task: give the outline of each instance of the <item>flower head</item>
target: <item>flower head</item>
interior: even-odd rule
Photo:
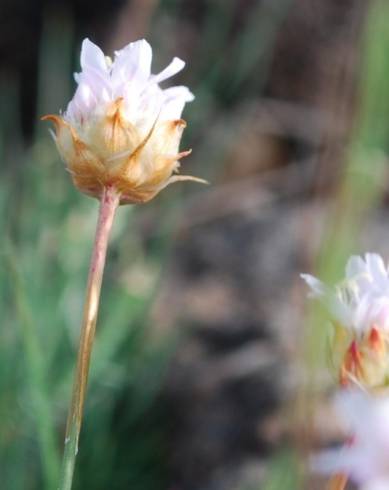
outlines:
[[[341,449],[327,450],[314,457],[312,461],[314,470],[324,473],[344,473],[365,490],[375,490],[389,488],[389,398],[387,394],[374,397],[360,390],[344,390],[335,398],[335,409],[344,423],[350,440]],[[383,486],[386,481],[387,486]]]
[[[389,371],[389,272],[380,255],[367,253],[364,258],[354,256],[347,261],[345,279],[334,287],[330,288],[314,277],[306,274],[301,275],[311,289],[311,295],[322,300],[328,308],[335,331],[333,339],[333,352],[335,358],[339,352],[341,357],[340,378],[342,384],[347,384],[354,379],[371,386],[385,384]]]
[[[113,61],[106,57],[98,46],[85,38],[81,51],[81,73],[74,74],[78,87],[65,112],[61,116],[49,115],[42,118],[54,121],[56,128],[55,140],[59,151],[67,165],[75,185],[83,192],[99,198],[104,187],[113,185],[121,195],[121,203],[135,203],[148,201],[170,183],[180,180],[204,181],[195,177],[172,175],[178,171],[180,159],[191,151],[179,151],[180,139],[186,124],[181,115],[186,102],[192,101],[194,97],[187,87],[179,86],[163,89],[158,85],[182,70],[186,63],[175,57],[170,64],[158,74],[151,74],[152,49],[145,39],[131,43],[116,53]]]
[[[307,283],[311,289],[311,296],[322,299],[327,304],[334,319],[346,327],[361,335],[370,329],[372,323],[378,322],[381,328],[389,330],[389,271],[381,257],[377,254],[367,253],[364,259],[358,256],[353,256],[347,261],[345,279],[336,285],[333,291],[312,275],[304,274],[300,275]]]

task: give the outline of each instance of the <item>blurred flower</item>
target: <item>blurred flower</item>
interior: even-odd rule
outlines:
[[[367,253],[364,260],[358,256],[352,256],[348,261],[346,267],[346,277],[341,283],[337,284],[333,290],[311,275],[303,274],[301,276],[311,288],[311,296],[320,298],[327,304],[334,319],[346,327],[352,329],[358,335],[363,335],[370,328],[371,324],[377,321],[383,329],[389,330],[389,272],[382,259],[378,254]]]
[[[335,408],[343,422],[350,438],[348,443],[343,448],[324,451],[312,459],[313,470],[324,473],[342,473],[348,476],[364,490],[380,490],[389,489],[389,394],[380,395],[373,397],[366,392],[353,390],[342,390],[335,399]]]
[[[332,351],[335,365],[339,364],[340,382],[345,385],[354,380],[364,383],[369,386],[376,386],[385,383],[389,370],[389,358],[388,354],[389,338],[389,276],[388,269],[379,255],[367,253],[364,259],[356,256],[351,257],[347,263],[345,279],[332,289],[311,275],[303,274],[302,277],[311,288],[311,296],[321,299],[329,310],[334,328]]]
[[[373,481],[369,482],[361,488],[363,489],[361,490],[388,490],[389,488],[389,476],[388,478],[382,479],[376,479]]]
[[[135,41],[116,53],[113,61],[106,57],[98,46],[85,38],[81,52],[81,73],[75,74],[78,87],[63,116],[48,115],[43,118],[53,121],[56,127],[55,140],[59,151],[67,165],[76,186],[83,192],[99,198],[104,187],[112,186],[121,194],[120,203],[135,203],[148,201],[170,183],[182,180],[205,181],[193,177],[172,175],[178,171],[180,158],[188,155],[190,151],[179,152],[180,139],[186,124],[181,115],[186,102],[192,101],[194,97],[187,87],[177,86],[161,90],[159,83],[171,77],[183,69],[185,63],[176,57],[160,74],[151,75],[152,48],[145,40]]]

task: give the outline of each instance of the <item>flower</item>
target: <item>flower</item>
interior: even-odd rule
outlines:
[[[186,102],[195,99],[187,87],[179,86],[162,89],[159,84],[182,70],[186,63],[175,57],[170,64],[157,75],[151,74],[152,49],[146,40],[134,41],[116,53],[113,61],[104,55],[100,48],[86,38],[81,45],[81,73],[74,74],[78,87],[65,112],[61,115],[48,115],[43,118],[54,122],[56,128],[55,141],[62,157],[66,163],[77,188],[87,194],[100,198],[104,187],[113,186],[120,194],[120,203],[137,203],[149,201],[162,189],[171,183],[182,180],[206,181],[194,177],[174,175],[178,171],[180,159],[188,155],[191,151],[179,151],[180,138],[187,123],[180,117]]]
[[[363,486],[362,490],[388,490],[389,486],[389,477],[382,479],[380,478],[370,482]]]
[[[364,260],[358,256],[352,256],[348,261],[346,267],[346,276],[344,280],[335,286],[334,292],[316,278],[308,274],[300,275],[307,283],[311,289],[311,296],[323,299],[328,306],[333,318],[344,326],[353,330],[357,334],[361,335],[369,329],[372,323],[378,322],[382,328],[389,330],[389,271],[381,257],[377,254],[367,253]]]
[[[335,399],[335,409],[344,423],[350,440],[341,448],[324,451],[312,458],[312,466],[314,471],[330,474],[335,473],[345,474],[356,483],[362,486],[363,490],[381,490],[389,488],[389,397],[387,393],[373,397],[362,390],[342,390]]]
[[[356,380],[370,386],[385,384],[389,373],[389,359],[388,355],[389,341],[389,272],[382,259],[378,254],[367,253],[364,259],[353,255],[347,262],[345,279],[332,289],[311,275],[302,274],[302,278],[306,281],[311,289],[311,296],[321,299],[328,308],[335,331],[332,344],[335,364],[339,362],[335,359],[340,350],[341,361],[339,368],[340,380],[343,385]]]

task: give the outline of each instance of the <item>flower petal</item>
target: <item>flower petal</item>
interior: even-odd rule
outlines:
[[[388,490],[389,488],[389,477],[387,478],[380,478],[372,480],[366,483],[362,488],[362,490]]]
[[[126,47],[119,51],[115,52],[115,59],[111,68],[111,74],[113,82],[120,82],[118,83],[133,81],[140,83],[146,83],[150,76],[151,71],[152,53],[152,49],[150,45],[146,40],[143,39],[138,41],[130,43]]]
[[[366,263],[369,271],[372,277],[373,281],[377,281],[381,284],[388,279],[388,276],[383,259],[380,255],[373,253],[367,253],[365,256]]]
[[[174,86],[163,91],[163,101],[161,109],[160,118],[162,120],[173,120],[181,118],[181,115],[183,111],[185,104],[194,100],[194,96],[187,87],[183,86]]]
[[[348,261],[346,267],[346,277],[349,279],[353,279],[357,276],[359,276],[367,273],[367,266],[363,259],[359,256],[351,256]]]
[[[155,75],[152,76],[152,81],[156,83],[159,83],[173,76],[181,71],[185,66],[185,62],[179,58],[178,57],[174,57],[173,59],[167,67],[159,73]]]
[[[81,67],[83,70],[89,68],[93,68],[100,71],[108,72],[108,68],[103,51],[96,45],[87,38],[82,43],[80,62],[81,60]]]
[[[328,291],[328,288],[324,285],[325,284],[313,276],[309,274],[300,274],[300,276],[307,284],[311,289],[311,296],[316,297],[325,295]]]

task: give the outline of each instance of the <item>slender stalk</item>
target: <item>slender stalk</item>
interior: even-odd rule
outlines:
[[[327,487],[327,490],[344,490],[346,486],[348,479],[347,475],[339,473],[331,477]]]
[[[99,214],[94,245],[91,259],[81,331],[76,371],[74,381],[72,399],[68,416],[61,475],[59,490],[71,490],[78,445],[79,434],[81,427],[84,403],[87,385],[90,361],[94,337],[99,304],[100,294],[109,236],[113,221],[115,212],[119,204],[120,195],[113,187],[106,187],[101,198]]]

